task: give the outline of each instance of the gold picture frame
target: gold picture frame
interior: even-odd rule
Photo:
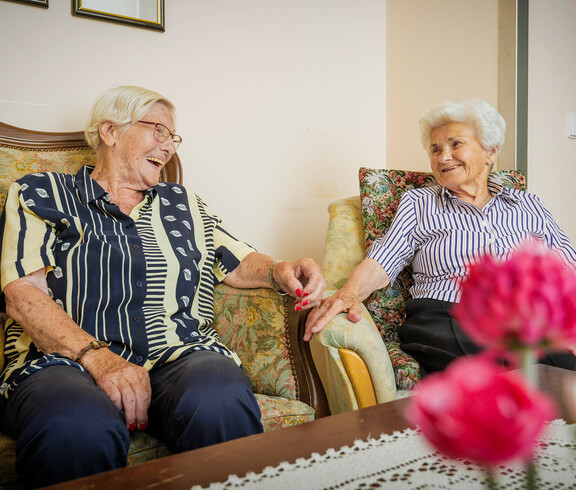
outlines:
[[[164,0],[117,0],[113,1],[107,0],[72,0],[72,14],[76,16],[124,24],[144,28],[165,32],[164,9]]]

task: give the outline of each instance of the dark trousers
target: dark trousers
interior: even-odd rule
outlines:
[[[461,329],[457,323],[449,314],[454,303],[430,299],[410,299],[406,306],[406,320],[399,330],[400,346],[402,350],[413,357],[419,363],[422,376],[438,371],[444,370],[450,362],[461,356],[475,354],[482,350]],[[571,370],[576,370],[576,357],[570,353],[549,353],[539,362]]]
[[[16,454],[16,467],[24,487],[32,488],[56,483],[125,466],[130,442],[130,434],[125,425],[124,414],[115,407],[89,374],[68,366],[51,366],[28,376],[8,399],[0,398],[0,418],[3,430],[17,439]],[[180,452],[261,432],[260,411],[251,389],[248,377],[231,359],[210,351],[196,351],[175,362],[151,371],[152,399],[149,409],[148,431],[167,444],[172,451]]]

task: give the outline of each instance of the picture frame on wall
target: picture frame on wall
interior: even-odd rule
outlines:
[[[165,32],[164,11],[164,0],[72,0],[72,14],[75,16],[122,24]]]
[[[8,1],[10,2],[24,4],[43,8],[48,8],[49,6],[49,0],[5,0],[3,1]]]

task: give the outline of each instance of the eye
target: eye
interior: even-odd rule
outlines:
[[[438,147],[432,147],[431,152],[431,154],[435,155],[440,154],[440,148]]]
[[[455,140],[452,145],[453,148],[456,148],[462,145],[462,142],[457,140]]]

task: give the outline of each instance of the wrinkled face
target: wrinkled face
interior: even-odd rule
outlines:
[[[127,130],[116,137],[114,152],[115,159],[120,163],[122,170],[122,178],[133,187],[141,190],[145,190],[157,184],[159,180],[161,170],[176,151],[172,138],[168,137],[163,143],[154,138],[154,126],[136,122]],[[169,110],[164,104],[156,103],[141,120],[164,124],[173,133],[175,133],[174,122]]]
[[[430,151],[430,160],[432,171],[439,184],[448,189],[457,193],[472,186],[486,187],[488,175],[497,155],[496,149],[488,151],[483,148],[478,140],[475,132],[468,124],[454,122],[437,128],[432,131]]]

